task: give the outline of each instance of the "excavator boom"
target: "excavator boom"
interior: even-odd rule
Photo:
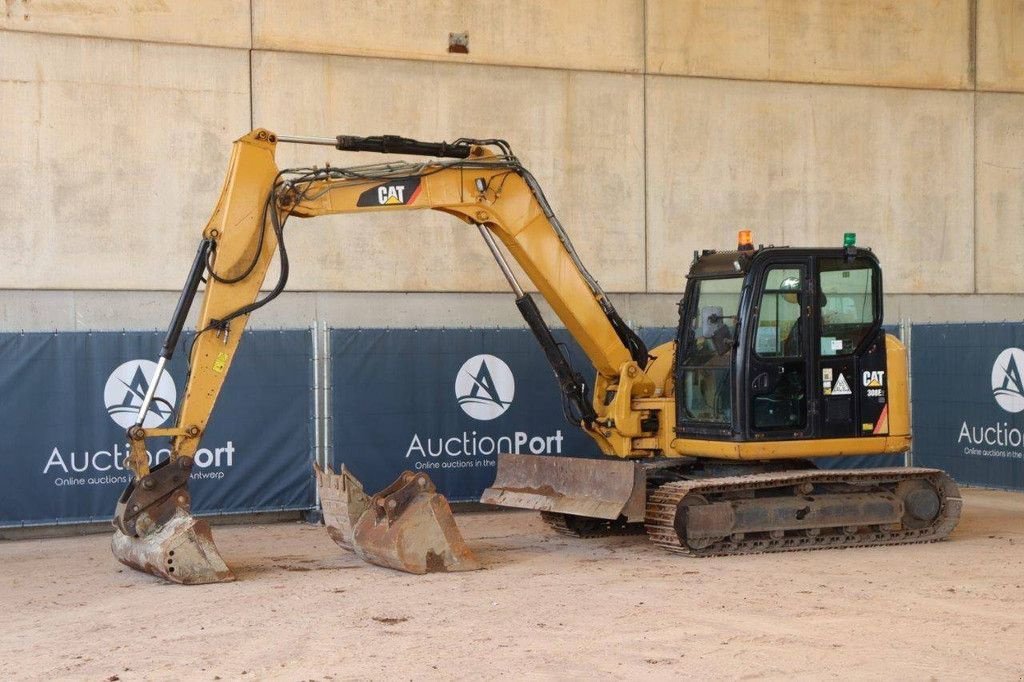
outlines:
[[[215,547],[207,524],[191,517],[188,484],[191,463],[238,348],[249,315],[279,295],[287,283],[289,264],[283,232],[288,219],[357,212],[434,209],[456,216],[480,232],[516,295],[516,304],[543,347],[562,389],[569,418],[592,434],[607,452],[627,453],[629,442],[596,423],[609,405],[592,401],[584,377],[571,367],[530,295],[520,286],[501,248],[516,260],[593,362],[604,385],[614,385],[629,366],[636,376],[648,360],[647,350],[634,332],[625,325],[595,281],[584,268],[537,183],[502,140],[459,140],[453,143],[429,143],[397,137],[280,138],[266,130],[256,130],[235,142],[223,190],[201,239],[149,386],[155,387],[172,356],[200,285],[205,279],[196,337],[190,351],[187,384],[174,427],[146,429],[141,424],[153,395],[146,395],[136,424],[128,430],[131,447],[129,463],[136,477],[121,496],[115,516],[114,554],[126,564],[178,583],[214,582],[233,578]],[[479,566],[459,535],[447,504],[424,475],[408,474],[377,495],[367,496],[350,472],[333,473],[329,468],[316,471],[332,536],[368,561],[413,572],[471,569]],[[328,145],[341,150],[432,156],[425,162],[391,162],[352,167],[278,169],[274,157],[278,142]],[[150,468],[146,454],[147,438],[171,437],[170,459]],[[256,300],[274,254],[280,258],[280,277],[267,295]]]

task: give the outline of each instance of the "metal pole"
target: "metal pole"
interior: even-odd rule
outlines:
[[[493,236],[487,227],[482,224],[477,224],[478,228],[499,266],[503,274],[518,298],[524,297],[524,292],[511,269],[500,250]]]
[[[325,319],[323,326],[323,342],[321,346],[321,366],[323,373],[323,378],[321,383],[323,394],[323,398],[321,402],[322,416],[321,423],[323,431],[322,443],[323,465],[325,470],[331,465],[333,445],[333,437],[331,428],[332,418],[331,409],[332,387],[330,383],[331,354],[330,335],[330,329]]]
[[[907,416],[911,434],[913,436],[913,414],[912,391],[913,377],[912,366],[911,347],[912,325],[901,318],[900,321],[900,335],[906,349],[907,357],[907,366],[908,378],[907,382],[908,404],[909,411]],[[904,453],[904,466],[908,467],[912,467],[914,462],[913,449],[913,439],[912,437],[910,448]]]
[[[312,363],[314,403],[313,407],[314,451],[314,461],[319,464],[321,455],[320,426],[320,420],[321,398],[320,389],[318,329],[315,322],[310,329],[312,340]],[[318,480],[315,484],[315,502],[318,509],[320,506],[320,494]]]
[[[150,381],[147,391],[139,410],[135,424],[136,428],[142,425],[155,395],[156,389],[164,371],[167,360],[168,359],[162,356],[158,360],[154,374]]]

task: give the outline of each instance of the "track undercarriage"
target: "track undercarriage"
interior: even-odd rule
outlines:
[[[558,533],[578,537],[598,537],[646,532],[651,541],[669,551],[694,557],[927,542],[945,539],[957,525],[962,507],[958,486],[940,470],[919,468],[889,468],[842,470],[818,470],[809,462],[720,464],[704,462],[662,462],[635,465],[644,482],[623,505],[624,513],[613,519],[572,513],[572,479],[564,475],[557,495],[543,495],[535,480],[496,490],[528,501],[528,508],[540,509],[544,520]],[[533,478],[542,476],[536,460],[531,462]],[[580,470],[599,466],[581,459]],[[513,466],[505,479],[515,479]],[[642,494],[642,505],[636,505],[638,494]]]
[[[681,480],[662,484],[649,492],[644,523],[650,540],[670,551],[696,557],[826,548],[917,543],[945,539],[958,523],[962,504],[956,483],[940,470],[915,468],[890,468],[853,470],[800,470],[706,479]]]

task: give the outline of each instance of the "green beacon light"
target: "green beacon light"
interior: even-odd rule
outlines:
[[[845,232],[843,243],[844,247],[854,247],[856,244],[856,234],[852,232]]]

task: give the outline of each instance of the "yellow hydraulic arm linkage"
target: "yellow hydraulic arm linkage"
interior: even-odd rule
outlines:
[[[641,340],[626,326],[579,259],[535,180],[502,140],[458,140],[453,143],[427,143],[396,137],[287,138],[259,129],[236,141],[222,192],[202,238],[135,425],[128,430],[134,479],[120,498],[115,515],[114,554],[126,564],[179,583],[226,581],[234,578],[217,551],[206,523],[191,516],[188,483],[192,461],[235,355],[249,315],[283,291],[289,272],[283,232],[288,219],[354,212],[425,209],[441,210],[477,227],[516,294],[516,304],[543,347],[563,391],[568,416],[593,436],[605,453],[625,457],[636,453],[635,439],[661,440],[653,410],[633,410],[633,399],[652,399],[655,383],[644,373],[650,357]],[[446,503],[424,474],[408,473],[371,499],[350,474],[318,470],[326,522],[333,538],[373,562],[416,572],[473,568],[478,565],[458,533]],[[173,352],[203,277],[206,281],[196,338],[190,350],[188,382],[174,427],[148,429],[141,426],[160,378]],[[278,169],[274,149],[282,142],[328,145],[342,150],[434,156],[423,163],[395,162],[344,168]],[[592,401],[583,378],[569,364],[529,294],[525,293],[506,261],[498,241],[519,264],[588,356],[599,374]],[[150,468],[145,444],[149,437],[171,437],[170,459]],[[280,279],[268,294],[256,300],[275,251],[280,257]]]

